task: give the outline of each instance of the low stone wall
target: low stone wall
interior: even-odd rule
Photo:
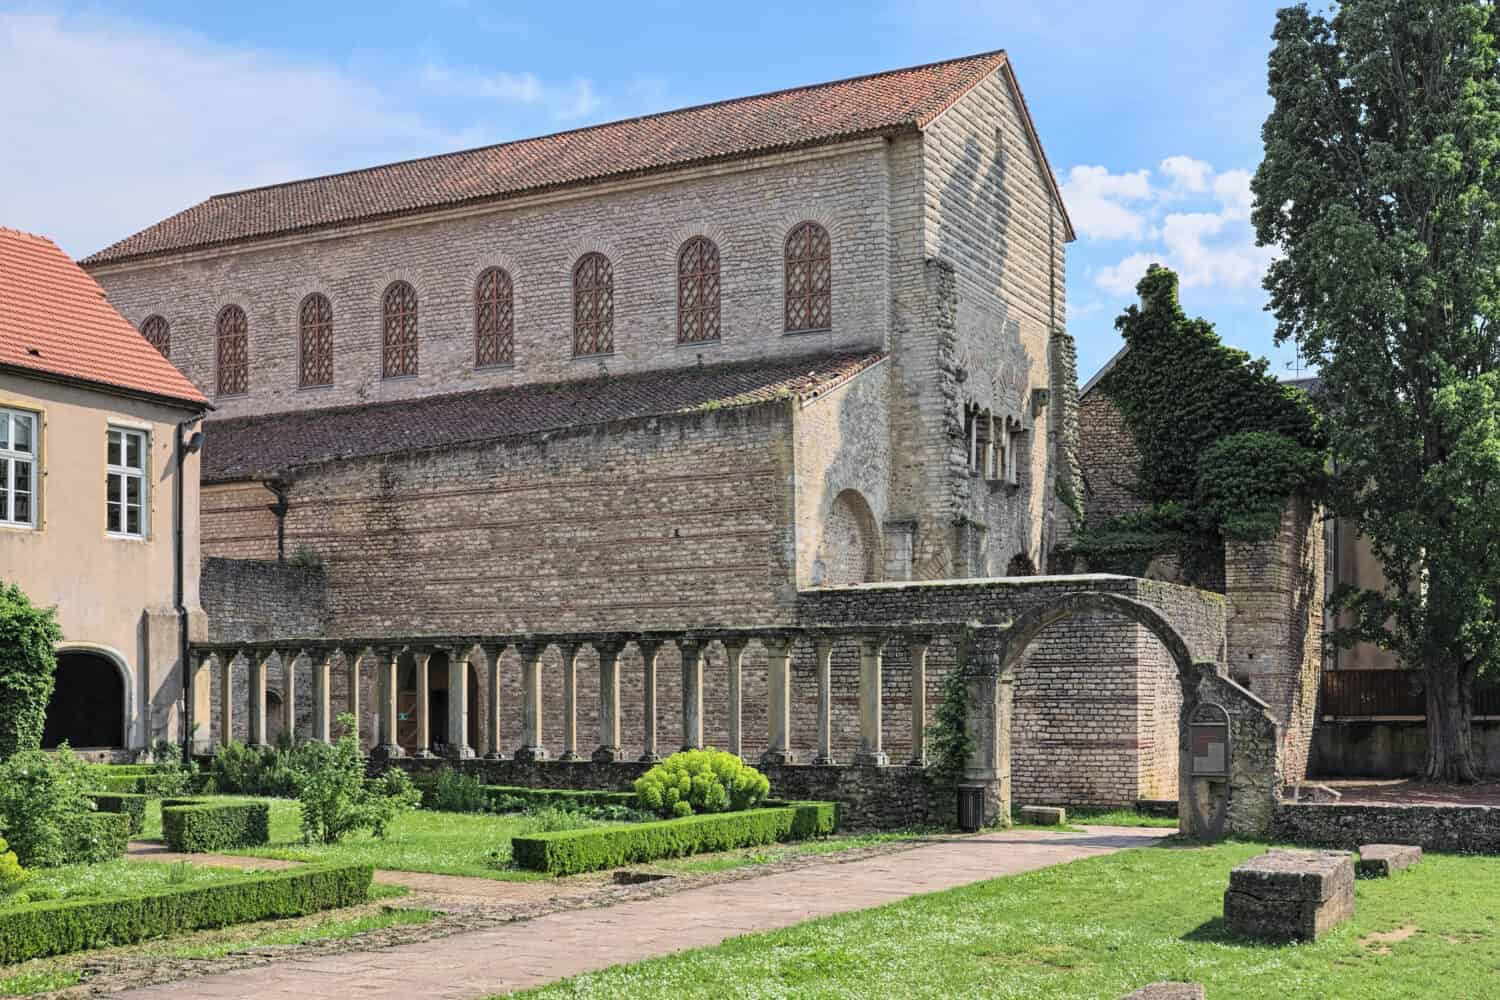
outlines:
[[[1274,842],[1354,850],[1364,843],[1391,843],[1413,845],[1434,851],[1493,854],[1500,853],[1500,808],[1484,806],[1410,806],[1373,804],[1297,803],[1281,802],[1274,808],[1271,835]]]
[[[922,768],[902,766],[876,768],[843,766],[786,765],[757,767],[769,779],[773,797],[840,802],[842,829],[895,829],[951,822],[955,815],[952,796],[934,788]],[[486,784],[535,787],[627,791],[648,766],[638,762],[603,764],[586,761],[554,761],[532,762],[475,759],[461,762],[462,769],[479,775]],[[455,765],[455,761],[403,758],[394,763],[413,774]],[[372,761],[371,768],[377,772],[387,765]]]
[[[1315,730],[1309,773],[1314,776],[1331,778],[1346,777],[1396,778],[1421,774],[1426,762],[1427,737],[1425,720],[1338,720],[1320,722]],[[1472,744],[1477,766],[1483,775],[1500,775],[1500,721],[1475,721],[1471,728]]]

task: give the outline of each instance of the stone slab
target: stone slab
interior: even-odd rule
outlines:
[[[1346,892],[1352,892],[1355,872],[1352,857],[1346,852],[1283,850],[1272,850],[1242,863],[1231,871],[1229,887],[1232,891],[1267,900],[1322,902]]]
[[[1026,824],[1041,825],[1066,825],[1066,810],[1061,807],[1025,806],[1021,810],[1021,821]]]
[[[1358,874],[1365,877],[1374,878],[1388,877],[1394,873],[1411,867],[1422,861],[1422,847],[1411,845],[1383,844],[1369,844],[1360,846],[1359,853]]]
[[[1195,983],[1177,982],[1157,982],[1145,986],[1127,995],[1121,1000],[1206,1000],[1206,992],[1203,986]]]
[[[1224,904],[1225,921],[1231,931],[1239,936],[1267,941],[1314,941],[1351,917],[1354,911],[1354,897],[1351,885],[1349,891],[1323,901],[1263,899],[1233,890],[1226,890]]]

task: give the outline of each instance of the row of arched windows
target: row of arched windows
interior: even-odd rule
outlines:
[[[831,329],[831,242],[826,229],[814,222],[802,222],[792,229],[785,243],[784,328],[787,334]],[[688,344],[720,340],[720,252],[714,241],[702,236],[687,240],[678,253],[677,343]],[[579,358],[613,353],[614,302],[612,261],[600,252],[582,254],[573,267],[573,355]],[[514,359],[513,279],[503,268],[491,267],[481,273],[474,289],[475,365],[480,368],[510,365]],[[418,297],[412,285],[400,279],[388,286],[382,297],[382,377],[395,378],[418,375]],[[302,301],[299,311],[299,387],[333,385],[333,307],[326,294],[312,293]],[[246,393],[249,388],[248,318],[241,306],[228,304],[216,318],[217,394],[227,396]],[[154,314],[141,323],[141,334],[165,356],[170,357],[170,330],[165,318]]]

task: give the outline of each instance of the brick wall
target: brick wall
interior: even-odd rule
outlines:
[[[1093,524],[1141,509],[1142,504],[1133,492],[1140,461],[1139,452],[1119,410],[1103,391],[1096,387],[1082,397],[1079,407],[1079,449],[1081,473],[1084,484],[1084,507],[1086,520]]]
[[[329,625],[327,610],[327,575],[322,567],[296,565],[259,560],[222,558],[209,556],[202,560],[200,591],[203,607],[208,620],[209,640],[214,642],[253,641],[282,636],[318,636],[326,633]]]

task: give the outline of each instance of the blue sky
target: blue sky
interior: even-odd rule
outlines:
[[[615,3],[489,4],[451,0],[404,3],[144,3],[132,5],[13,4],[0,1],[0,206],[0,224],[51,234],[72,254],[82,256],[215,192],[549,132],[621,117],[1001,48],[1008,49],[1081,237],[1069,249],[1069,328],[1080,343],[1080,375],[1088,377],[1119,345],[1112,323],[1146,264],[1157,259],[1182,271],[1185,308],[1213,320],[1226,341],[1271,358],[1282,374],[1292,351],[1274,347],[1259,280],[1271,251],[1253,246],[1245,183],[1260,158],[1259,130],[1266,113],[1265,60],[1277,3],[1258,0],[1016,0],[867,3]]]

